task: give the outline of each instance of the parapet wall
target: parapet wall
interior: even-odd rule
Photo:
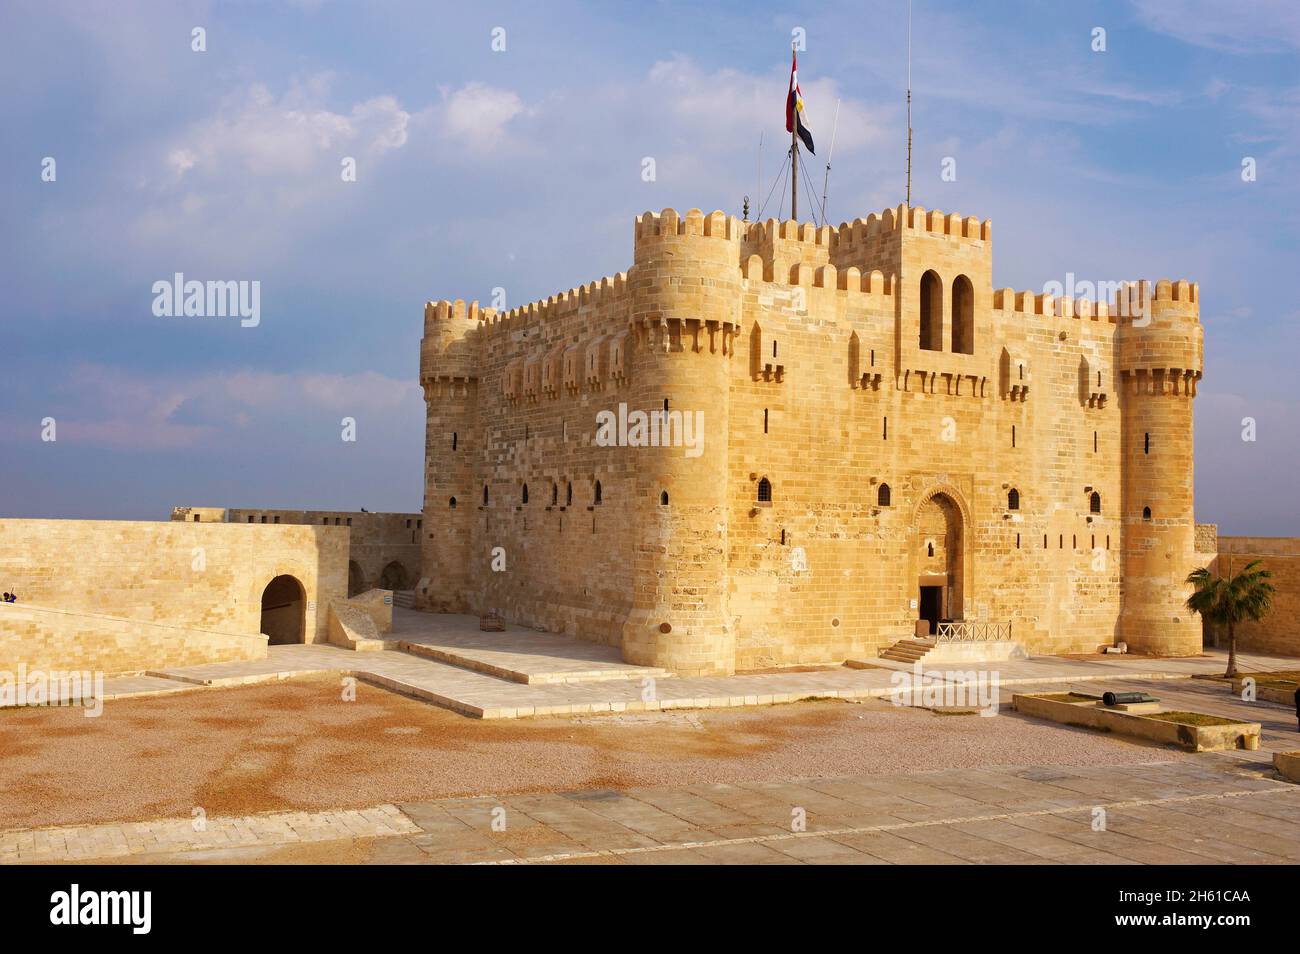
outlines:
[[[423,513],[393,512],[294,510],[255,508],[234,508],[174,507],[170,519],[181,522],[222,522],[244,525],[297,525],[347,528],[349,536],[349,594],[354,595],[381,585],[400,590],[413,589],[421,576],[421,537],[423,533]]]
[[[1263,621],[1238,624],[1235,628],[1238,649],[1243,651],[1292,656],[1300,656],[1300,538],[1218,536],[1218,554],[1211,565],[1215,572],[1223,576],[1239,571],[1250,561],[1257,560],[1272,574],[1271,582],[1275,589],[1271,610]],[[1227,644],[1226,631],[1206,625],[1206,640],[1226,650]]]
[[[180,628],[249,635],[260,633],[262,592],[275,576],[291,575],[302,584],[306,602],[306,641],[325,640],[328,600],[346,596],[348,536],[345,530],[332,527],[285,526],[169,521],[158,522],[0,519],[0,587],[18,593],[20,603],[73,613],[90,614],[166,624]]]

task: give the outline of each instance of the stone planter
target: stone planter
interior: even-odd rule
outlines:
[[[1300,783],[1300,750],[1290,752],[1275,752],[1273,758],[1274,768],[1288,781]]]
[[[1060,693],[1043,694],[1013,694],[1013,708],[1024,714],[1065,724],[1106,731],[1155,742],[1177,746],[1191,752],[1213,751],[1239,748],[1249,750],[1258,749],[1261,727],[1259,723],[1229,722],[1219,725],[1193,725],[1156,718],[1151,714],[1128,712],[1108,708],[1095,701],[1081,697],[1077,703],[1049,698]]]

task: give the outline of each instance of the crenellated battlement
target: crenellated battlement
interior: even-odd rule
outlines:
[[[1056,296],[1030,291],[1017,291],[1011,288],[994,289],[992,310],[1029,316],[1058,317],[1107,321],[1113,324],[1142,317],[1152,303],[1180,303],[1187,306],[1191,317],[1199,317],[1198,285],[1192,281],[1160,279],[1154,286],[1150,281],[1116,283],[1115,297],[1103,301],[1065,296]]]
[[[718,209],[706,216],[699,208],[692,208],[683,216],[674,209],[666,208],[659,212],[647,211],[636,217],[634,225],[634,245],[685,236],[704,237],[736,242],[745,237],[746,224],[734,216],[729,216]]]
[[[783,276],[783,281],[789,285],[837,290],[866,295],[892,298],[897,279],[895,275],[886,275],[878,269],[865,272],[855,266],[841,269],[832,264],[814,266],[804,262],[797,262],[790,266],[788,275]],[[774,282],[773,263],[759,254],[751,254],[741,266],[742,276],[747,279]]]

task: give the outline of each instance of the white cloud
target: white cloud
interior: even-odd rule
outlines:
[[[83,363],[70,377],[77,382],[72,405],[54,415],[59,422],[60,437],[94,446],[136,450],[202,446],[225,439],[269,416],[283,414],[300,420],[315,413],[362,415],[369,413],[390,413],[405,405],[419,404],[420,389],[414,381],[392,378],[373,371],[350,374],[252,371],[220,372],[199,376],[142,375],[117,367]]]
[[[1262,52],[1300,48],[1300,6],[1293,0],[1253,0],[1246,8],[1219,0],[1134,0],[1139,19],[1150,29],[1169,35],[1190,44],[1233,53]]]
[[[441,130],[444,135],[456,141],[458,146],[472,152],[477,152],[499,146],[506,141],[511,121],[529,112],[518,94],[510,90],[493,87],[474,81],[454,90],[442,88]]]
[[[681,54],[654,64],[648,74],[650,102],[663,102],[677,133],[710,140],[757,142],[758,133],[782,122],[789,77],[780,73],[758,75],[725,68],[708,72]],[[882,138],[882,122],[878,113],[857,100],[845,97],[834,80],[822,78],[800,80],[809,125],[822,155],[829,151],[837,101],[841,102],[835,149],[849,151]]]
[[[334,164],[348,149],[371,157],[406,144],[410,116],[390,94],[357,103],[346,113],[332,111],[323,105],[331,82],[328,74],[318,74],[294,85],[278,99],[264,84],[255,84],[226,100],[216,114],[198,121],[181,133],[168,155],[168,162],[178,177],[197,167],[210,177],[241,173],[263,176],[301,174],[327,162]]]

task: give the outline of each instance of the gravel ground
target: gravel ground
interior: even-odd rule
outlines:
[[[473,720],[360,683],[355,702],[342,703],[337,678],[315,677],[283,683],[108,702],[101,718],[88,719],[75,709],[0,710],[0,759],[6,782],[0,790],[0,829],[190,815],[196,805],[211,815],[237,815],[270,810],[339,808],[451,796],[822,777],[1002,765],[1075,765],[1166,760],[1183,757],[1173,750],[1143,746],[1102,735],[1029,720],[1006,709],[995,718],[898,708],[885,703],[811,702],[764,708],[496,721]]]

